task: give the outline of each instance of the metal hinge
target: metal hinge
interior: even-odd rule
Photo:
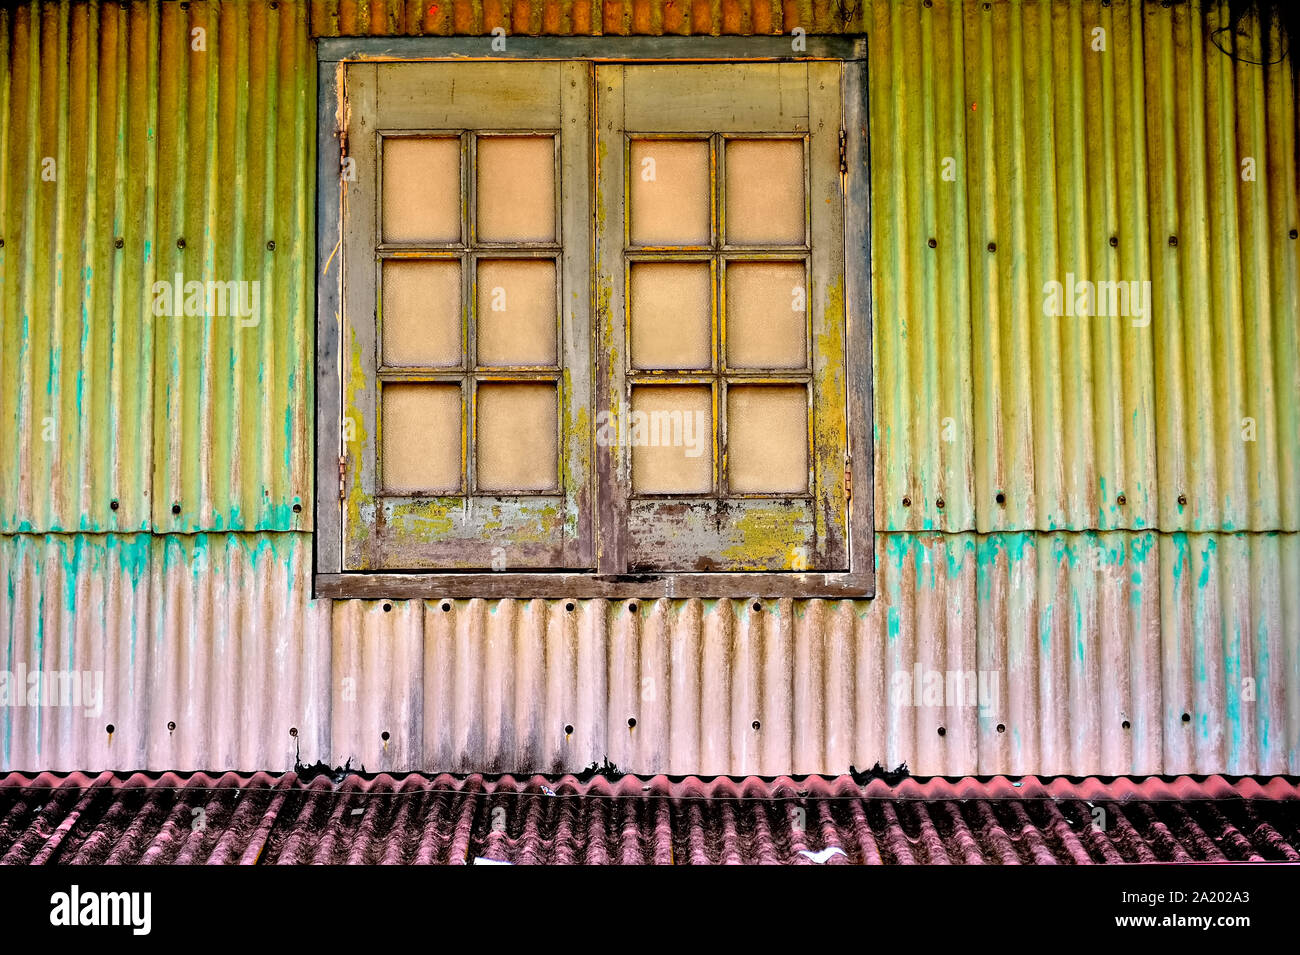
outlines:
[[[845,466],[845,478],[844,478],[846,498],[851,499],[853,487],[852,478],[852,464],[851,459],[846,459]]]
[[[846,174],[848,170],[847,151],[847,134],[844,128],[839,130],[839,149],[840,169],[841,175]]]
[[[339,476],[339,500],[345,500],[346,496],[345,482],[346,474],[346,456],[340,456],[338,460]]]

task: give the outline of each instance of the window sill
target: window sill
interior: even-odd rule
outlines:
[[[330,599],[418,599],[519,598],[563,599],[606,598],[616,599],[691,598],[742,599],[754,598],[841,599],[867,599],[875,597],[874,572],[808,573],[773,572],[769,573],[600,575],[579,573],[466,573],[454,574],[366,573],[317,574],[314,579],[314,597]]]

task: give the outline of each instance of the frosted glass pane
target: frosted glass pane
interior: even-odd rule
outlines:
[[[727,464],[729,489],[736,493],[803,493],[807,491],[808,450],[807,417],[807,392],[804,386],[754,386],[729,387],[727,399]]]
[[[703,369],[712,366],[711,321],[711,287],[710,268],[707,263],[635,263],[630,266],[631,357],[634,367],[645,369]]]
[[[482,366],[537,365],[556,365],[557,305],[555,264],[553,260],[481,260],[478,264],[477,323],[477,363]]]
[[[803,143],[799,140],[731,140],[726,143],[725,225],[728,244],[804,244],[805,237]]]
[[[705,141],[634,140],[631,145],[631,167],[629,171],[631,199],[630,235],[633,245],[706,245],[710,243],[710,171],[709,144]]]
[[[556,387],[549,383],[485,383],[478,386],[476,443],[478,491],[558,491],[557,415],[558,409]]]
[[[680,385],[634,386],[632,393],[632,413],[625,437],[632,449],[633,490],[638,493],[710,493],[713,488],[713,462],[711,389],[706,386]]]
[[[725,306],[727,363],[730,368],[806,368],[806,296],[804,267],[802,263],[783,263],[769,262],[743,263],[731,262],[726,269],[726,295]]]
[[[460,262],[399,261],[387,260],[382,265],[382,360],[388,366],[459,366],[462,357],[460,307]]]
[[[386,138],[383,142],[382,211],[382,234],[385,242],[459,242],[461,237],[460,139],[452,138]]]
[[[381,469],[384,489],[396,493],[439,492],[459,492],[461,485],[461,388],[457,385],[389,384],[382,388],[382,434]]]
[[[555,214],[555,172],[554,141],[553,137],[480,137],[478,141],[477,232],[479,240],[507,242],[554,241],[556,237]]]

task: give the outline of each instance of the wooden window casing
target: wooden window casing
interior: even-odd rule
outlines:
[[[509,38],[506,52],[490,49],[490,38],[344,38],[319,41],[316,594],[327,597],[868,597],[874,595],[865,41],[811,36],[798,52],[788,37],[685,39]],[[516,155],[537,155],[537,138],[554,137],[556,236],[478,237],[477,153],[483,137],[526,137]],[[383,210],[384,144],[441,138],[460,144],[460,236],[389,241],[384,216],[403,222],[401,202]],[[554,262],[557,302],[555,363],[536,329],[544,317],[535,300],[528,333],[481,335],[486,363],[475,358],[479,269],[502,276],[513,262]],[[707,236],[698,210],[667,194],[659,233],[634,234],[634,151],[670,144],[665,161],[698,166],[700,146],[673,151],[673,143],[701,144],[707,155]],[[685,464],[685,483],[652,484],[672,449],[632,445],[630,412],[643,408],[707,408],[707,460]],[[418,309],[421,289],[460,287],[459,352],[448,329],[429,331],[417,312],[394,316],[386,339],[383,312],[386,263],[394,301]],[[458,485],[450,482],[456,449],[384,436],[384,415],[459,444]],[[791,317],[759,306],[802,277],[802,342]],[[440,191],[407,174],[403,188],[447,229]],[[544,417],[554,387],[555,441],[519,424],[521,412]],[[458,433],[423,423],[454,405],[453,388],[461,389]],[[795,146],[803,157],[802,238],[793,215]],[[636,329],[631,305],[635,297],[669,333]],[[521,461],[492,452],[514,437],[534,450]],[[556,453],[556,482],[549,486],[536,459]],[[526,346],[532,363],[504,366],[502,356]],[[438,143],[424,152],[436,173],[449,151]],[[542,289],[546,269],[519,268],[518,275]],[[684,186],[697,203],[703,180],[697,171]],[[386,484],[384,454],[406,483]],[[475,416],[485,407],[511,411],[482,424]],[[601,440],[599,422],[614,422],[616,440]],[[458,277],[425,265],[459,262]],[[526,487],[483,475],[524,475]],[[511,205],[484,213],[509,222]],[[423,493],[420,480],[445,482]]]

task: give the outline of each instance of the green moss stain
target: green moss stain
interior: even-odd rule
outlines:
[[[363,499],[360,466],[369,436],[366,417],[360,413],[359,394],[366,389],[366,378],[362,350],[355,329],[351,329],[348,351],[349,372],[346,377],[343,404],[345,417],[351,420],[352,440],[345,442],[344,447],[348,461],[347,480],[349,485],[344,507],[344,536],[358,549],[374,516],[374,501],[369,499]],[[321,449],[320,453],[336,456],[333,449]]]
[[[724,560],[736,562],[742,570],[768,570],[768,559],[774,557],[784,557],[793,543],[803,539],[806,534],[800,520],[799,512],[793,509],[756,507],[747,510],[734,526],[739,536],[738,541],[722,551]]]
[[[845,358],[845,291],[843,275],[838,275],[826,288],[827,302],[820,321],[814,321],[814,368],[820,369],[813,395],[813,447],[821,453],[814,463],[821,500],[813,513],[818,540],[828,536],[828,515],[836,524],[836,532],[842,535],[847,532],[847,499],[845,494],[843,453],[848,447],[848,433]],[[855,462],[855,468],[861,473],[872,465],[868,462]]]

